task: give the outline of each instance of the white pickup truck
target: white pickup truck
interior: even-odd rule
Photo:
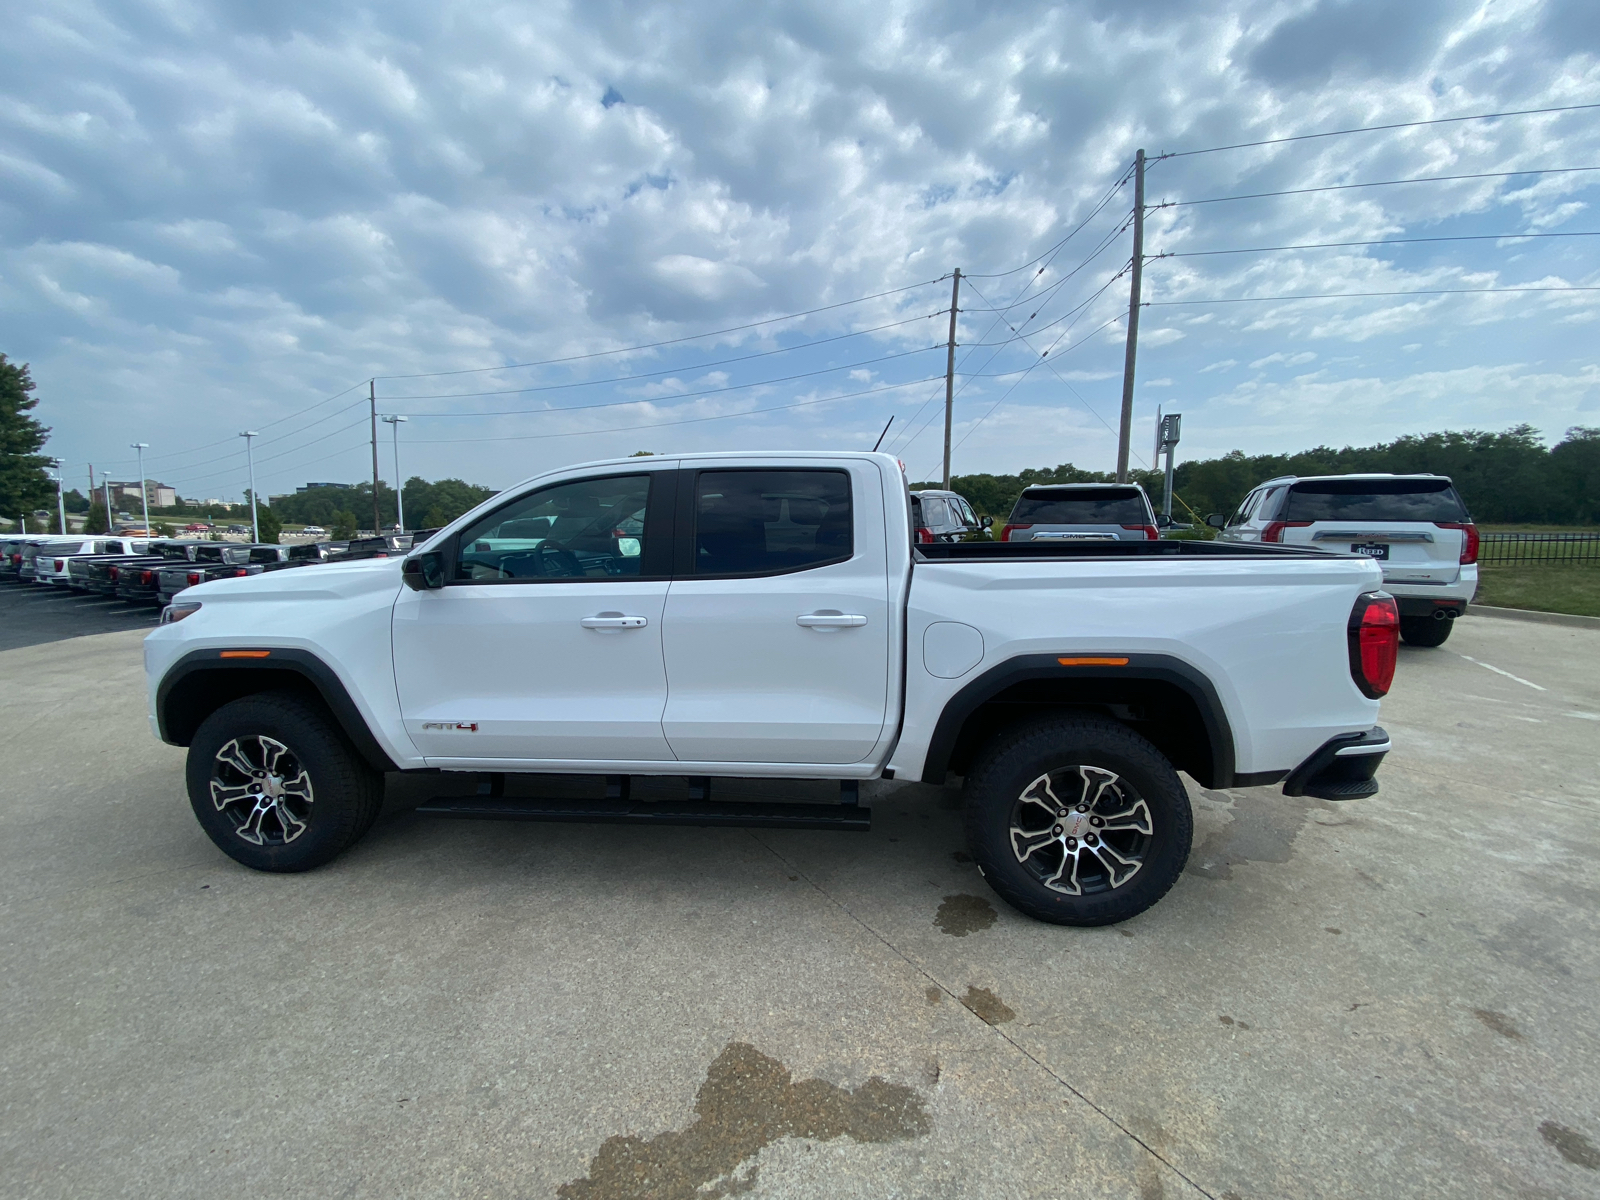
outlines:
[[[1189,854],[1193,817],[1177,769],[1211,789],[1283,783],[1285,793],[1344,800],[1372,795],[1389,738],[1374,723],[1395,668],[1398,614],[1371,559],[1310,548],[1172,541],[915,545],[906,482],[894,457],[862,452],[670,455],[590,464],[541,475],[492,498],[408,555],[207,582],[183,592],[145,643],[151,725],[161,739],[188,748],[187,790],[199,822],[222,851],[254,869],[295,872],[325,863],[360,838],[379,812],[383,771],[474,772],[479,796],[436,799],[419,811],[458,817],[863,829],[871,822],[857,789],[861,779],[963,780],[969,848],[992,888],[1020,911],[1054,923],[1090,925],[1120,921],[1152,905],[1171,887]],[[840,780],[840,804],[730,803],[710,795],[717,776]],[[592,800],[512,799],[503,790],[506,773],[595,775]],[[631,798],[631,778],[686,777],[686,800]]]

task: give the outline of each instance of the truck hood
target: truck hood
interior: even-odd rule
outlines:
[[[208,581],[187,589],[182,593],[185,600],[228,602],[238,600],[247,602],[338,599],[397,589],[401,584],[401,557],[367,559],[341,563],[319,563],[304,567]]]

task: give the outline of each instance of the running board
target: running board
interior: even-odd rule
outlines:
[[[476,819],[650,825],[753,827],[868,832],[871,827],[871,809],[857,804],[751,803],[726,803],[694,798],[688,800],[645,802],[623,798],[578,800],[532,798],[508,800],[490,797],[436,797],[417,808],[418,814],[459,819]]]

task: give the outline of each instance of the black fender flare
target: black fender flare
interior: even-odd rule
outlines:
[[[1009,688],[1028,681],[1052,679],[1083,681],[1157,680],[1176,686],[1194,703],[1203,725],[1211,757],[1211,778],[1199,781],[1205,786],[1215,788],[1264,784],[1282,780],[1286,771],[1237,775],[1234,737],[1224,708],[1211,680],[1188,663],[1166,654],[1065,651],[1059,653],[1019,655],[990,668],[956,692],[946,703],[936,723],[924,763],[922,783],[943,784],[962,727],[977,709]],[[1125,665],[1063,664],[1060,659],[1073,657],[1126,659]]]
[[[175,721],[174,702],[186,690],[182,685],[205,673],[227,673],[236,681],[241,673],[291,675],[308,683],[329,710],[352,745],[375,771],[393,772],[399,769],[377,740],[337,673],[312,652],[296,648],[268,647],[240,647],[193,650],[182,656],[167,670],[157,688],[155,710],[161,741],[186,747],[198,722]],[[260,687],[228,687],[229,699],[271,688],[271,681],[262,677]]]

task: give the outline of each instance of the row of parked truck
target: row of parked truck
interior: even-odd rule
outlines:
[[[303,567],[319,563],[381,557],[405,552],[420,534],[402,533],[343,541],[324,541],[295,545],[233,543],[186,539],[152,539],[113,535],[44,535],[11,538],[0,543],[0,582],[62,588],[88,595],[166,607],[177,595],[204,582]]]

